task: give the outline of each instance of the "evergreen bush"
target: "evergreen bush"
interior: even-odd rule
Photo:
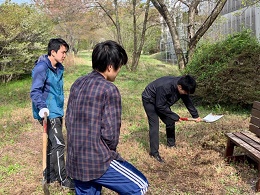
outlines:
[[[197,48],[193,57],[184,71],[185,74],[191,74],[196,78],[198,85],[195,96],[196,99],[201,101],[201,103],[228,106],[232,106],[233,105],[241,107],[246,107],[251,105],[254,100],[260,100],[260,45],[256,38],[251,33],[248,29],[241,32],[228,36],[225,40],[214,43],[203,43]]]

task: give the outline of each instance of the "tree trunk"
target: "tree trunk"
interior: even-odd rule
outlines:
[[[176,26],[173,19],[172,19],[170,14],[166,6],[163,2],[162,0],[151,0],[151,1],[155,7],[159,12],[164,19],[169,29],[171,35],[174,48],[178,63],[179,69],[183,69],[184,68],[186,63],[182,47],[181,46],[179,37]]]
[[[137,29],[136,16],[136,0],[132,0],[132,4],[133,8],[132,12],[133,18],[133,36],[134,34],[133,43],[133,48],[132,61],[131,70],[133,71],[135,64],[136,66],[137,56],[136,58],[137,54],[137,32],[136,27]]]
[[[117,0],[114,0],[115,10],[116,20],[115,25],[117,32],[117,39],[119,44],[123,47],[123,44],[121,36],[120,23],[119,21],[118,8]]]
[[[133,0],[133,16],[134,34],[134,49],[132,59],[131,69],[132,71],[136,71],[139,61],[141,53],[144,43],[146,30],[147,30],[146,26],[147,24],[149,11],[150,5],[150,0],[147,0],[146,2],[145,15],[143,23],[142,32],[140,38],[140,42],[139,47],[137,43],[138,43],[137,32],[136,27],[137,29],[136,16],[135,8],[136,6],[136,0]]]
[[[187,26],[188,38],[189,40],[194,36],[195,32],[195,17],[198,13],[198,6],[200,2],[200,0],[196,0],[191,3],[191,5],[186,5],[189,7],[188,14],[188,28]]]
[[[123,45],[121,34],[120,25],[118,11],[118,6],[117,2],[119,1],[115,0],[114,1],[116,22],[113,18],[107,9],[103,6],[98,1],[94,3],[97,3],[100,8],[104,11],[111,21],[115,27],[116,28],[117,36],[117,41],[122,47]]]
[[[204,35],[216,19],[222,10],[224,6],[227,1],[228,0],[219,0],[216,4],[214,8],[211,13],[200,27],[196,32],[190,39],[188,45],[188,59],[191,59],[193,55],[196,48],[197,44],[199,41]]]

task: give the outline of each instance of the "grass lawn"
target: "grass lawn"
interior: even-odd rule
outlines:
[[[122,68],[114,84],[119,88],[122,98],[122,126],[118,150],[121,155],[145,174],[149,181],[150,186],[147,194],[157,195],[198,194],[245,194],[255,194],[254,189],[257,178],[257,172],[249,163],[227,164],[223,158],[226,142],[225,133],[248,128],[249,120],[249,112],[234,113],[219,107],[210,108],[198,106],[197,108],[202,118],[211,112],[225,115],[219,121],[212,123],[181,122],[176,124],[176,139],[177,149],[166,148],[165,124],[160,123],[160,154],[165,160],[166,164],[160,164],[149,156],[148,124],[141,100],[141,94],[145,86],[150,82],[162,76],[169,75],[175,76],[180,75],[177,66],[162,63],[149,56],[142,56],[137,72],[128,72],[126,66]],[[42,176],[42,127],[32,117],[29,94],[31,82],[31,77],[24,80],[1,85],[0,96],[0,194],[42,194],[41,180]],[[75,80],[91,71],[91,57],[89,52],[82,52],[76,57],[69,57],[67,62],[74,65],[66,65],[66,71],[64,75],[65,110],[70,87]],[[181,116],[191,117],[181,101],[173,106],[172,110]],[[59,195],[68,194],[74,194],[74,192],[64,190],[55,184],[50,186],[51,194]],[[117,194],[103,187],[103,195]],[[66,131],[64,127],[64,134],[66,137]]]

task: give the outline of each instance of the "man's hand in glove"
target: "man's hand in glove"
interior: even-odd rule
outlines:
[[[47,108],[42,108],[41,110],[40,108],[39,115],[41,118],[44,118],[44,114],[46,111],[48,117],[49,115],[49,109]]]

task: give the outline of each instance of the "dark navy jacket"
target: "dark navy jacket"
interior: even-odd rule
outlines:
[[[32,101],[33,117],[36,119],[41,119],[38,114],[40,109],[44,108],[48,108],[50,112],[49,118],[63,117],[64,113],[64,102],[63,79],[64,66],[59,62],[56,69],[52,67],[51,63],[47,55],[43,55],[35,62],[35,66],[32,72],[32,84],[30,94]]]
[[[142,98],[146,101],[147,101],[153,104],[158,112],[168,117],[169,117],[175,121],[179,121],[179,117],[176,113],[172,112],[170,107],[180,99],[181,99],[192,116],[194,118],[195,118],[199,117],[198,113],[191,100],[189,96],[189,95],[180,95],[177,87],[177,83],[180,78],[181,77],[166,76],[157,79],[149,84],[145,89],[142,94]]]

